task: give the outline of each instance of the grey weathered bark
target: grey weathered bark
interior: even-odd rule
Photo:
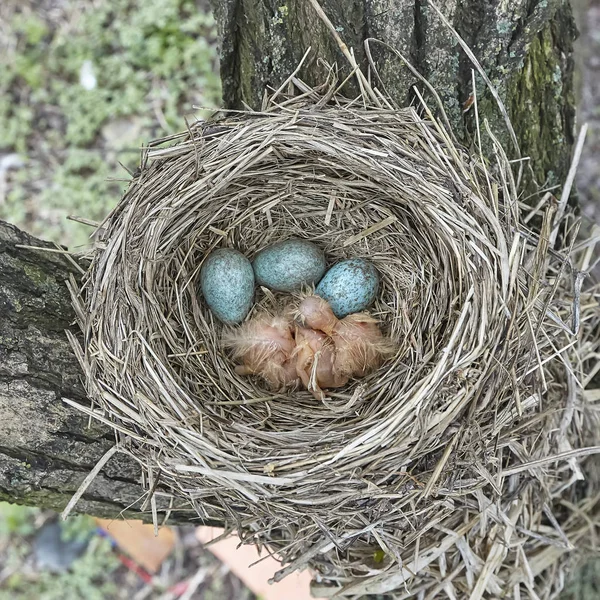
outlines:
[[[73,326],[74,316],[65,282],[71,274],[79,276],[78,269],[63,255],[21,248],[17,245],[55,248],[52,244],[40,241],[10,225],[0,221],[0,500],[35,505],[59,510],[63,508],[97,461],[115,443],[108,427],[92,422],[63,403],[62,397],[85,403],[86,399],[81,382],[81,373],[63,331]],[[76,510],[99,516],[115,517],[123,510],[130,516],[137,515],[143,501],[144,490],[140,484],[140,470],[135,462],[122,454],[116,454],[91,484]],[[181,520],[192,516],[188,513],[172,515]]]
[[[506,105],[524,156],[528,156],[538,183],[553,185],[564,180],[569,164],[574,125],[573,70],[572,48],[576,32],[569,0],[437,0],[437,5],[477,57]],[[318,58],[345,68],[347,62],[308,0],[212,0],[222,39],[221,71],[224,101],[227,107],[260,106],[265,86],[277,87],[296,66],[309,45],[314,51],[299,76],[312,86],[325,80],[325,68]],[[320,4],[348,46],[354,49],[359,65],[367,66],[363,42],[366,38],[377,38],[401,52],[434,85],[441,97],[454,127],[465,143],[469,144],[474,128],[473,111],[462,113],[472,91],[471,76],[472,64],[427,0],[321,0]],[[415,78],[391,51],[378,44],[371,44],[372,52],[377,69],[389,94],[401,105],[410,102]],[[500,114],[482,81],[478,78],[479,111],[510,148]]]
[[[8,225],[0,223],[0,499],[61,509],[96,462],[113,443],[108,429],[93,422],[88,428],[87,419],[62,403],[63,396],[85,402],[80,372],[63,333],[74,319],[64,281],[77,271],[65,257],[16,247],[16,244],[49,246]],[[439,0],[440,7],[479,57],[508,106],[525,155],[529,155],[539,180],[563,177],[568,162],[573,130],[572,66],[571,52],[574,30],[569,4],[562,0]],[[308,83],[321,83],[324,74],[315,57],[343,65],[343,58],[306,0],[212,0],[223,39],[222,75],[227,106],[259,105],[265,85],[278,86],[294,68],[309,44],[314,50],[313,58],[301,75]],[[405,53],[439,90],[454,123],[468,143],[472,114],[462,114],[462,106],[470,92],[470,65],[425,0],[322,0],[322,6],[364,65],[363,38],[376,37]],[[132,515],[141,504],[142,489],[136,464],[119,454],[106,465],[82,499],[77,509],[93,514],[113,516],[130,505]],[[413,78],[387,50],[374,46],[374,55],[389,92],[401,103],[410,101]],[[500,130],[498,111],[481,88],[480,111]]]

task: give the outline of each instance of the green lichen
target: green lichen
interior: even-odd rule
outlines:
[[[514,25],[511,21],[503,20],[498,20],[496,27],[497,30],[499,34],[504,35],[509,34],[512,30],[514,26]]]
[[[72,494],[56,492],[46,489],[40,490],[31,490],[15,495],[14,490],[10,493],[5,494],[0,489],[0,502],[10,502],[25,506],[34,506],[43,509],[47,509],[56,510],[57,507],[66,506]]]
[[[288,17],[289,10],[287,6],[283,5],[278,7],[277,12],[273,18],[272,19],[272,24],[274,25],[283,24],[284,22],[284,18]]]
[[[563,71],[553,35],[552,23],[533,39],[523,63],[523,67],[508,84],[507,96],[510,100],[509,111],[512,123],[520,143],[523,156],[528,156],[533,174],[538,184],[548,186],[560,183],[559,177],[564,177],[569,157],[569,146],[565,137],[564,110],[573,100],[570,90],[565,90],[563,84]],[[537,189],[531,180],[527,190],[532,193]]]
[[[23,306],[19,299],[15,296],[12,296],[10,299],[15,311],[15,312],[19,313],[23,310]]]
[[[51,285],[55,284],[54,279],[49,276],[50,275],[37,265],[32,264],[28,263],[23,263],[23,269],[28,278],[38,287],[48,287]]]
[[[0,489],[0,503],[7,502],[26,507],[36,507],[39,509],[47,509],[55,511],[60,508],[66,506],[71,499],[74,491],[59,492],[48,488],[36,489],[31,488],[27,489],[21,488],[18,494],[13,490],[9,493],[4,493]],[[94,501],[88,501],[82,500],[79,505],[84,504],[90,507],[90,514],[100,517],[112,518],[118,514],[123,516],[123,518],[140,519],[151,522],[151,515],[140,513],[134,510],[126,510],[122,511],[122,507],[112,502],[105,502],[100,500]],[[23,469],[28,468],[23,466]]]

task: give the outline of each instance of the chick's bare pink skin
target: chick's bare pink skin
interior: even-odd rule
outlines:
[[[303,326],[321,331],[327,335],[331,335],[338,322],[328,302],[319,296],[311,295],[303,299],[300,303],[297,313],[298,318]]]
[[[224,346],[232,349],[233,357],[243,363],[235,368],[238,375],[256,375],[262,377],[272,389],[277,390],[295,384],[298,380],[296,373],[294,353],[295,345],[290,322],[285,318],[266,315],[260,315],[244,323],[240,327],[227,331],[223,337]]]
[[[348,382],[348,378],[337,373],[334,368],[335,360],[335,349],[329,337],[320,331],[309,328],[297,327],[295,332],[296,344],[295,354],[296,362],[296,371],[304,386],[318,399],[324,399],[323,388],[334,388],[341,387]]]
[[[335,316],[326,300],[314,295],[304,298],[295,310],[288,308],[284,316],[261,315],[228,332],[224,337],[224,344],[232,349],[234,357],[242,363],[235,368],[239,375],[256,375],[262,377],[272,389],[279,390],[299,382],[318,399],[324,399],[323,389],[343,387],[352,377],[363,377],[377,368],[395,352],[395,345],[382,334],[377,320],[366,313],[353,314],[339,320]],[[302,325],[293,324],[292,317],[296,318]]]
[[[342,376],[350,377],[363,377],[378,368],[384,361],[395,353],[395,346],[392,341],[384,336],[381,331],[377,320],[365,313],[355,313],[340,320],[336,325],[332,334],[332,338],[335,348],[335,371]]]

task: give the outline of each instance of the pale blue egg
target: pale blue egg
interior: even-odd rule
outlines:
[[[201,289],[206,303],[217,318],[227,324],[236,324],[244,320],[251,308],[253,303],[255,285],[254,274],[251,263],[242,253],[232,249],[218,249],[210,254],[202,266],[200,277]]]
[[[273,290],[288,292],[300,290],[304,285],[313,285],[319,282],[326,269],[326,263],[323,251],[313,243],[302,239],[290,239],[272,245],[264,249],[257,254],[253,262],[253,266],[257,283]]]
[[[362,311],[369,307],[375,300],[378,292],[380,278],[377,270],[371,262],[360,258],[354,258],[339,262],[330,268],[320,282],[316,289],[316,294],[328,301],[334,313],[338,318],[342,318],[350,314]]]

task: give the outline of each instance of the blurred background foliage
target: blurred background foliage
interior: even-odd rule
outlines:
[[[61,530],[63,541],[74,540],[80,541],[89,540],[86,549],[67,571],[57,573],[46,569],[41,569],[36,565],[32,549],[35,544],[35,534],[46,521],[55,518],[49,513],[36,508],[0,503],[0,600],[101,600],[126,598],[126,590],[120,593],[115,579],[111,576],[121,565],[112,549],[109,539],[93,536],[96,528],[93,518],[81,515],[67,520]]]
[[[64,220],[67,215],[74,214],[94,220],[102,219],[119,198],[129,174],[118,163],[135,170],[142,142],[185,129],[185,121],[204,115],[192,106],[214,107],[220,103],[220,81],[218,76],[214,20],[206,7],[192,0],[163,0],[154,3],[141,0],[52,0],[34,1],[4,0],[0,4],[0,217],[41,237],[70,246],[85,245],[89,231],[84,226]]]
[[[235,575],[197,540],[194,525],[173,528],[175,545],[156,572],[147,572],[142,577],[138,569],[145,570],[133,561],[92,517],[72,514],[64,523],[51,511],[0,502],[0,600],[176,600],[180,598],[211,600],[258,600]],[[147,555],[155,556],[156,548]],[[115,514],[115,521],[121,518]]]

